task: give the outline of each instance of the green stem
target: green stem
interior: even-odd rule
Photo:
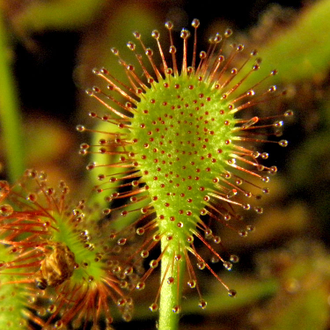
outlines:
[[[20,115],[16,88],[12,74],[9,61],[7,42],[6,29],[2,12],[0,10],[0,84],[1,88],[0,109],[1,132],[6,161],[8,179],[13,182],[16,181],[19,176],[21,176],[25,168],[24,159],[22,129],[21,119]]]
[[[161,265],[161,279],[162,279],[160,295],[159,318],[159,323],[158,330],[174,330],[178,329],[180,316],[183,280],[184,274],[185,274],[186,262],[183,255],[179,253],[180,249],[179,241],[172,241],[170,246],[167,237],[163,237],[161,243],[162,254]],[[175,279],[173,283],[169,284],[168,280],[172,278]],[[178,309],[176,313],[175,309]]]

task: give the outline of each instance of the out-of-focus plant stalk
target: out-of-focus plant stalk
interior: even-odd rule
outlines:
[[[25,168],[25,162],[22,132],[22,120],[19,109],[19,102],[12,72],[7,42],[7,33],[3,14],[0,10],[0,84],[1,88],[0,107],[0,121],[1,133],[3,144],[2,148],[5,154],[7,175],[10,181],[14,182],[23,172]]]

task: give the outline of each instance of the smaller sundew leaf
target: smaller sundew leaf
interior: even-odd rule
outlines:
[[[8,246],[7,250],[11,259],[4,258],[0,265],[0,276],[1,286],[10,287],[17,286],[23,293],[27,292],[26,296],[22,298],[23,303],[28,305],[29,313],[25,313],[28,320],[46,327],[53,325],[58,328],[72,324],[81,324],[85,326],[88,322],[92,322],[96,325],[106,319],[107,324],[112,323],[111,308],[107,307],[111,300],[116,305],[124,320],[128,321],[132,318],[133,301],[126,296],[137,276],[133,266],[119,255],[127,256],[119,249],[112,251],[109,243],[104,240],[112,234],[109,226],[105,226],[101,229],[93,219],[98,212],[89,208],[86,201],[82,200],[72,206],[68,201],[68,187],[64,182],[60,182],[59,189],[48,187],[46,176],[43,172],[28,170],[23,178],[13,188],[1,181],[2,203],[0,207],[0,233],[1,243]],[[17,294],[17,303],[21,313],[24,309]]]

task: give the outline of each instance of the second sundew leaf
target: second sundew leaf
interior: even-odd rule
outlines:
[[[113,231],[107,226],[102,226],[102,230],[94,219],[96,212],[95,207],[91,208],[84,199],[73,205],[69,204],[67,195],[70,188],[61,180],[58,189],[49,186],[44,172],[38,172],[34,170],[27,170],[23,178],[12,187],[5,181],[0,183],[0,243],[10,247],[6,251],[16,251],[9,261],[3,256],[0,265],[0,283],[11,290],[14,284],[24,293],[30,297],[31,302],[23,301],[30,311],[25,318],[46,328],[51,327],[60,328],[71,325],[75,328],[86,327],[91,322],[96,326],[106,323],[109,327],[113,321],[112,312],[109,303],[114,301],[124,320],[130,321],[133,309],[132,299],[127,297],[124,292],[134,287],[137,277],[133,267],[124,258],[130,249],[111,251],[108,239]],[[21,299],[18,294],[13,300],[22,307]]]
[[[138,61],[138,68],[125,62],[116,48],[111,49],[128,75],[129,84],[122,83],[106,69],[94,70],[107,84],[107,92],[98,86],[86,92],[109,110],[109,114],[101,116],[91,111],[91,117],[105,121],[122,129],[122,133],[103,132],[109,136],[96,146],[85,145],[81,153],[85,154],[98,152],[107,155],[117,155],[114,163],[88,164],[87,169],[118,168],[118,173],[101,177],[105,181],[96,188],[98,192],[111,191],[106,199],[111,208],[105,210],[106,214],[114,213],[126,217],[130,214],[137,235],[145,237],[141,247],[135,254],[147,259],[150,250],[160,242],[161,252],[157,259],[150,261],[150,267],[137,285],[137,289],[145,289],[145,281],[156,267],[161,264],[160,288],[154,301],[150,306],[151,311],[160,310],[159,329],[176,329],[180,310],[184,275],[188,278],[187,283],[190,288],[195,288],[200,298],[199,306],[204,309],[208,303],[202,298],[190,254],[195,257],[199,269],[208,269],[222,284],[232,297],[237,293],[226,285],[196,249],[194,239],[201,241],[211,252],[213,262],[220,261],[226,270],[230,270],[239,257],[225,252],[220,255],[221,241],[218,224],[231,228],[244,238],[254,227],[250,225],[242,226],[239,211],[253,209],[258,213],[263,213],[262,208],[254,204],[262,194],[267,194],[270,190],[263,185],[269,181],[269,174],[275,174],[278,168],[261,165],[263,159],[268,159],[268,153],[255,150],[258,144],[266,142],[266,136],[279,136],[284,117],[292,115],[291,111],[270,117],[259,116],[256,106],[282,94],[276,92],[276,86],[266,86],[264,82],[278,72],[272,71],[247,89],[242,87],[259,67],[260,62],[255,51],[246,52],[243,45],[227,42],[233,31],[227,29],[222,36],[219,32],[210,39],[209,50],[201,52],[197,61],[197,29],[200,23],[196,18],[192,23],[194,30],[192,56],[188,55],[189,30],[182,29],[183,53],[180,70],[172,34],[173,24],[169,21],[165,25],[169,32],[171,61],[166,60],[165,49],[160,42],[160,33],[154,29],[152,36],[156,42],[162,65],[158,67],[153,58],[154,52],[145,46],[140,33],[135,32],[134,36],[143,50],[145,57],[138,52],[138,46],[132,42],[126,43]],[[118,245],[123,245],[132,235],[124,237],[118,233]],[[268,141],[286,147],[287,140]],[[77,131],[94,131],[79,125]],[[118,188],[118,192],[111,192],[113,186]],[[144,80],[138,71],[144,72]],[[192,62],[188,64],[188,58],[192,58]]]

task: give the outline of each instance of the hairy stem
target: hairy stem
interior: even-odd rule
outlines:
[[[159,330],[174,330],[178,329],[180,315],[181,305],[183,277],[185,272],[186,264],[184,257],[177,252],[180,251],[180,240],[173,240],[169,246],[168,242],[165,236],[161,242],[161,247],[163,255],[161,260],[161,279],[162,279],[160,295],[159,320]],[[171,282],[172,278],[175,281]]]

